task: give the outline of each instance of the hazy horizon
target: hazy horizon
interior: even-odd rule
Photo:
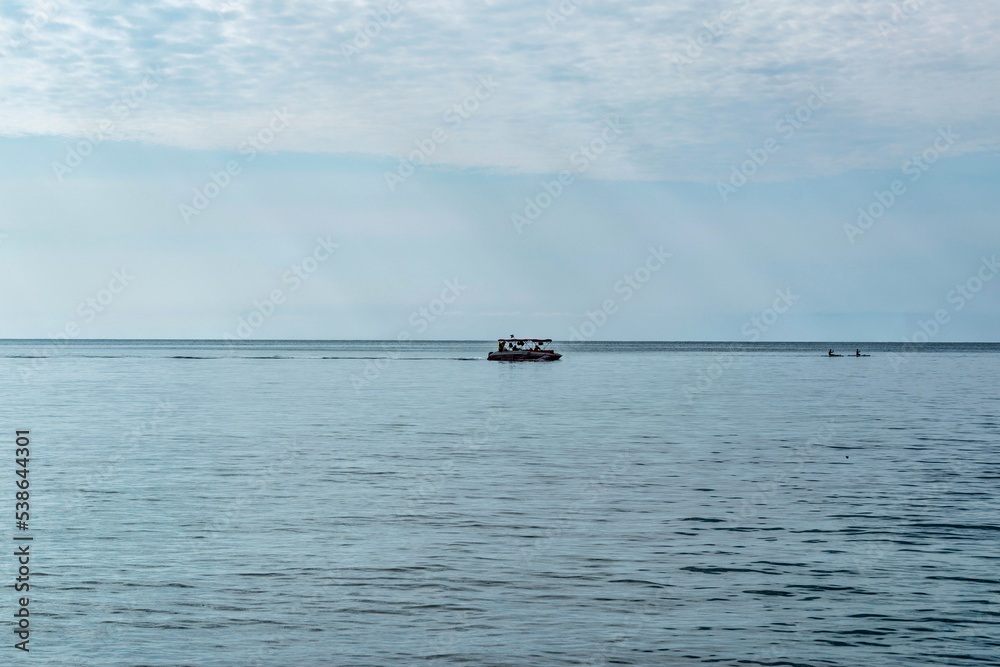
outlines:
[[[999,341],[998,289],[1000,101],[993,75],[1000,66],[1000,6],[867,2],[631,2],[602,8],[567,0],[552,4],[410,6],[402,3],[300,3],[290,7],[242,2],[108,3],[90,7],[8,2],[0,29],[0,192],[5,214],[0,223],[0,337],[321,339],[488,339],[514,331],[538,337],[631,340],[869,340]]]
[[[56,339],[48,338],[0,338],[0,342],[35,342],[60,344],[69,343],[110,342],[194,342],[254,344],[279,343],[390,343],[402,345],[416,343],[487,343],[503,339],[501,336],[492,338],[442,339],[407,339],[409,340],[366,338],[336,338],[314,339],[297,338],[275,339],[143,338]],[[555,338],[550,340],[555,344],[571,343],[578,344],[648,343],[653,344],[696,344],[761,346],[768,345],[796,345],[861,344],[887,346],[919,346],[948,345],[952,346],[975,345],[1000,345],[999,341],[934,341],[848,340],[764,340],[752,341],[730,340],[673,340],[627,339],[576,340]]]

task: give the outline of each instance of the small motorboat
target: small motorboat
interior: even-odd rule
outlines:
[[[487,359],[498,361],[551,361],[558,360],[562,355],[552,350],[543,348],[544,344],[551,343],[551,339],[517,339],[512,336],[508,339],[498,339],[498,349],[488,354]]]

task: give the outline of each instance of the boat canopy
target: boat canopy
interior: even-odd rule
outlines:
[[[511,337],[506,339],[498,339],[498,342],[529,342],[544,343],[548,343],[552,342],[552,339],[541,339],[519,338],[515,338]]]

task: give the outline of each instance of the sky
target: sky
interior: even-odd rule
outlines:
[[[682,1],[274,2],[153,0],[145,3],[0,2],[0,338],[487,339],[512,335],[584,340],[1000,341],[1000,241],[996,213],[1000,208],[1000,5],[990,2],[754,0]]]

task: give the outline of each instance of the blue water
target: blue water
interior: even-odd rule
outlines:
[[[43,665],[698,665],[1000,665],[1000,346],[860,344],[555,344],[565,357],[555,363],[505,364],[484,361],[491,342],[395,344],[372,342],[87,342],[0,341],[0,416],[7,434],[3,540],[13,545],[13,431],[31,429],[31,655],[13,650],[14,558],[0,558],[0,615],[6,618],[1,663]],[[828,347],[845,353],[860,346],[871,358],[826,358]]]

